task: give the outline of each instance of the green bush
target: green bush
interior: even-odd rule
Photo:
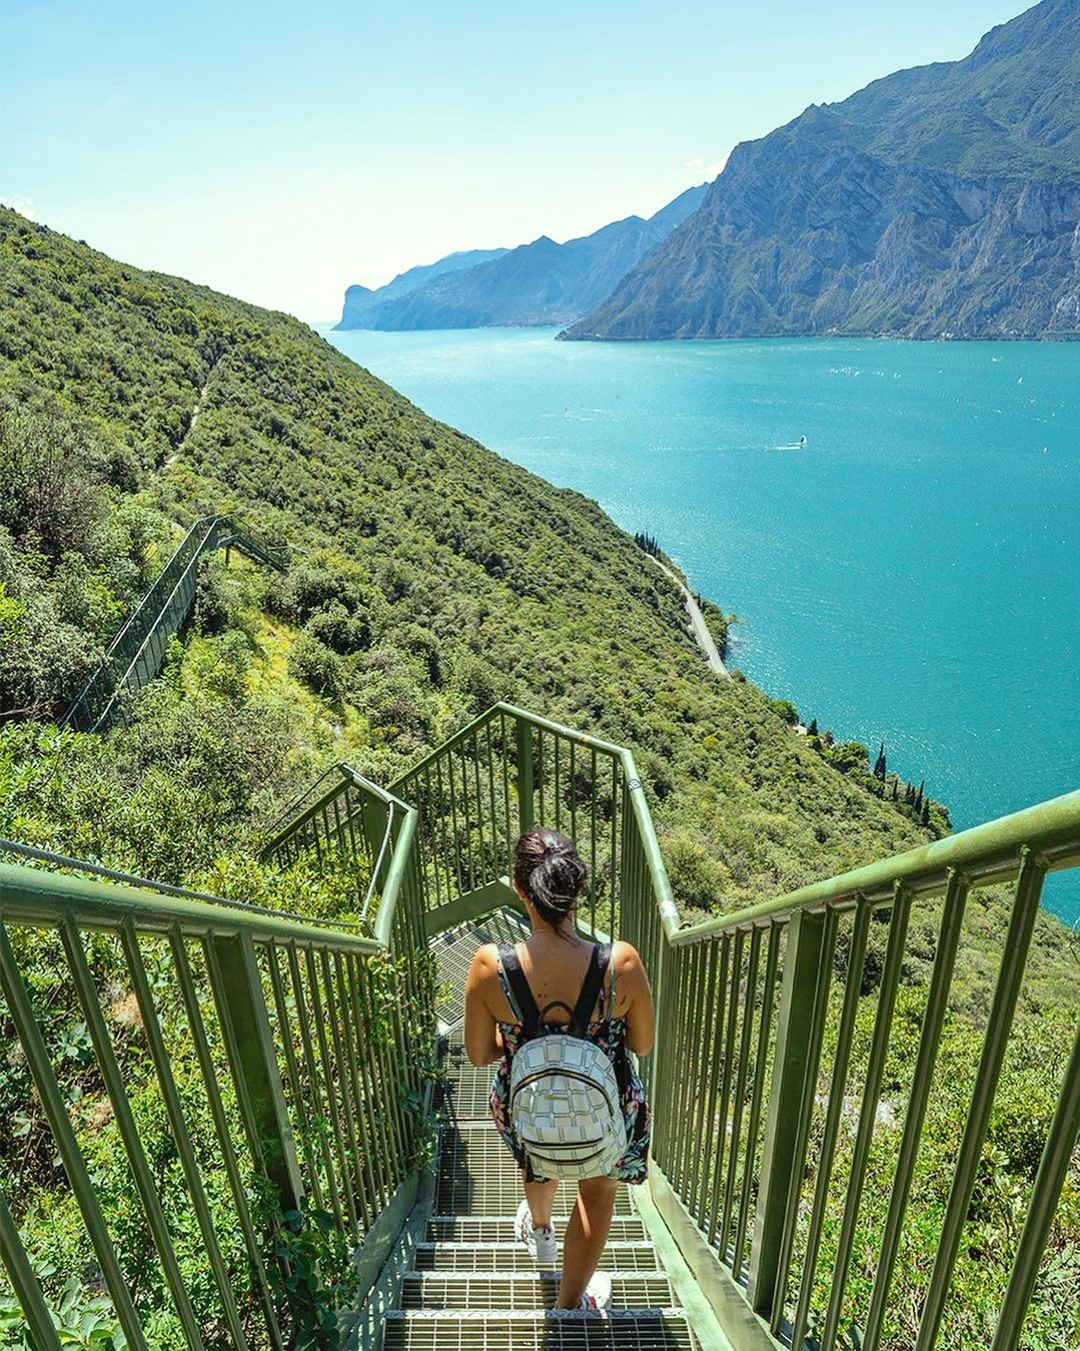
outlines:
[[[335,701],[341,697],[345,683],[344,668],[340,657],[318,638],[309,633],[301,632],[296,638],[289,656],[289,673],[314,692]]]
[[[106,507],[104,495],[105,462],[100,450],[88,441],[81,427],[52,410],[39,414],[0,409],[0,481],[5,487],[0,499],[0,524],[10,531],[18,544],[29,545],[54,562],[68,553],[87,550]]]
[[[372,636],[370,625],[365,618],[350,614],[339,604],[335,603],[330,608],[316,612],[309,618],[304,626],[306,632],[332,651],[342,656],[348,656],[371,647]]]

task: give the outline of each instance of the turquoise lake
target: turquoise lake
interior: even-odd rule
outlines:
[[[915,343],[851,340],[588,344],[554,342],[555,329],[393,333],[323,331],[330,342],[432,414],[548,480],[592,496],[624,528],[652,533],[697,589],[740,618],[727,659],[772,695],[793,700],[804,717],[875,750],[884,739],[889,766],[950,806],[956,828],[973,825],[1080,787],[1080,345],[1019,343]],[[1080,918],[1080,885],[1051,877],[1046,905],[1071,923]]]

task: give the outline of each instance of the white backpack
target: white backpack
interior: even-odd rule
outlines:
[[[595,946],[575,1009],[559,1003],[571,1013],[571,1023],[556,1031],[544,1031],[540,1020],[555,1004],[539,1011],[513,948],[507,945],[499,949],[502,966],[521,1015],[524,1040],[512,1058],[508,1106],[510,1125],[535,1174],[540,1178],[573,1180],[609,1174],[627,1150],[627,1136],[615,1066],[602,1048],[585,1037],[589,1019],[608,969],[611,945]]]

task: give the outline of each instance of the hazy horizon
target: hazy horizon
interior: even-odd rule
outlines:
[[[385,7],[328,0],[313,13],[285,3],[237,3],[222,11],[201,0],[160,12],[117,0],[88,9],[68,0],[6,0],[0,25],[1,200],[27,215],[133,265],[173,273],[315,323],[336,319],[347,284],[382,285],[399,273],[463,249],[515,247],[545,234],[562,242],[629,215],[650,216],[687,188],[715,178],[735,143],[765,135],[813,103],[832,102],[901,67],[962,58],[992,26],[1023,12],[1015,0],[936,6],[917,0],[900,11],[868,12],[853,0],[829,0],[810,9],[785,0],[756,8],[675,0],[659,19],[651,6],[602,0],[585,10],[554,0],[541,16],[476,2],[464,12],[423,0]]]

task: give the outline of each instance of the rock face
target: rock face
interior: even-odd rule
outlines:
[[[372,327],[366,321],[366,316],[384,302],[406,295],[441,276],[468,269],[503,256],[507,249],[465,251],[451,254],[433,264],[415,267],[399,275],[384,287],[372,289],[359,285],[348,286],[345,295],[342,319],[334,328],[341,329]]]
[[[450,270],[437,263],[419,283],[389,295],[398,280],[377,292],[351,286],[346,294],[345,314],[338,328],[359,327],[386,330],[546,325],[572,322],[600,302],[631,267],[700,205],[706,190],[704,185],[688,190],[647,221],[635,216],[608,225],[588,236],[558,244],[545,236],[489,260],[477,258],[474,266]]]
[[[1043,0],[1042,4],[988,34],[968,58],[887,76],[838,105],[811,108],[764,139],[738,146],[698,210],[633,268],[604,303],[560,337],[605,339],[825,335],[880,335],[971,338],[1080,337],[1080,0]]]

